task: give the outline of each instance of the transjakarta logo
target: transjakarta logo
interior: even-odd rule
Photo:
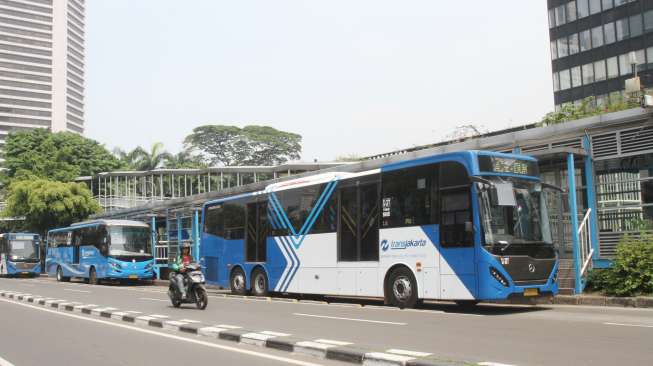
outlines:
[[[384,252],[389,249],[394,250],[407,249],[413,247],[423,247],[427,245],[427,241],[423,239],[415,240],[410,240],[394,241],[396,240],[389,241],[385,238],[381,243],[381,248]]]

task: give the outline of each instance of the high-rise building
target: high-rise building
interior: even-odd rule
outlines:
[[[29,128],[50,128],[53,132],[68,131],[84,133],[84,50],[85,0],[0,0],[0,149],[9,132]]]
[[[547,0],[549,21],[553,78],[554,101],[557,108],[566,103],[576,103],[593,95],[598,105],[606,103],[612,98],[622,98],[625,80],[633,77],[636,69],[644,87],[653,87],[653,0]]]

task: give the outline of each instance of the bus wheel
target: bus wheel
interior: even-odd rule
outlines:
[[[245,274],[242,269],[239,267],[232,271],[230,282],[230,288],[232,293],[238,295],[246,295],[246,279]]]
[[[91,267],[89,271],[88,283],[91,285],[96,285],[98,282],[96,271],[94,267]]]
[[[398,267],[390,275],[387,285],[388,286],[386,293],[389,298],[391,304],[400,308],[413,308],[417,302],[417,284],[411,271],[405,267]]]
[[[260,268],[256,268],[253,272],[251,277],[252,281],[252,291],[253,295],[258,296],[268,296],[268,281],[265,272]]]
[[[58,282],[68,282],[70,279],[70,277],[66,277],[63,275],[63,271],[61,267],[58,267],[57,270],[56,274],[56,278]]]

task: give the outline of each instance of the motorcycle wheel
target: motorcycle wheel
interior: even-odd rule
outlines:
[[[170,285],[168,293],[168,295],[170,299],[173,306],[173,307],[178,308],[180,307],[182,302],[180,298],[180,296],[178,296],[177,292],[173,285]]]
[[[202,288],[198,286],[195,290],[195,294],[196,306],[198,309],[203,310],[207,307],[208,303],[208,297],[206,291]]]

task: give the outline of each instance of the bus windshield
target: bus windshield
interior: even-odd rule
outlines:
[[[492,184],[479,183],[480,207],[485,244],[492,247],[499,246],[502,252],[512,245],[552,244],[552,239],[547,211],[545,195],[539,182],[516,178],[492,176],[484,178]]]
[[[151,254],[151,236],[149,228],[145,227],[115,226],[108,226],[108,231],[110,239],[109,256],[138,256]]]
[[[12,260],[39,260],[39,251],[38,242],[31,240],[10,240],[10,246],[11,250],[10,252]]]

